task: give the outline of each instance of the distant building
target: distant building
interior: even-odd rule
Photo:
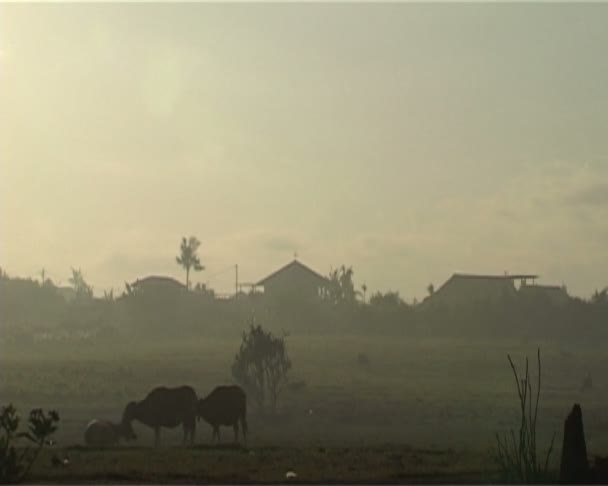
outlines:
[[[130,293],[134,292],[157,293],[170,293],[168,294],[178,293],[186,290],[186,286],[174,278],[165,276],[149,276],[141,279],[137,279],[134,283],[127,284],[127,292]]]
[[[484,275],[462,274],[453,274],[444,284],[425,299],[420,305],[424,307],[436,305],[444,305],[450,307],[475,302],[496,300],[505,296],[514,296],[518,293],[515,284],[516,279],[521,282],[521,286],[525,286],[528,279],[533,281],[538,277],[535,275]]]
[[[568,302],[570,298],[565,287],[553,285],[522,285],[518,291],[523,295],[530,296],[535,298],[544,299],[556,305],[562,305]]]
[[[329,280],[300,262],[295,260],[272,273],[255,284],[256,287],[263,287],[265,296],[269,298],[292,297],[296,297],[304,299],[319,298],[325,294],[329,285]]]

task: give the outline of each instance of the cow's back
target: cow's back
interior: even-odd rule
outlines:
[[[152,426],[157,426],[174,427],[185,422],[193,424],[196,411],[197,395],[191,386],[181,386],[176,388],[158,387],[152,390],[140,404],[140,414],[146,423]]]
[[[207,418],[205,418],[213,424],[222,425],[232,425],[240,418],[246,416],[246,396],[244,391],[238,386],[232,385],[230,386],[218,386],[204,399],[206,402]]]

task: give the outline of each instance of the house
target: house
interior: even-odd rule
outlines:
[[[303,299],[321,298],[326,292],[329,285],[329,280],[325,277],[295,259],[293,261],[277,270],[254,284],[257,287],[263,287],[265,297],[270,298],[295,297]]]
[[[538,277],[534,275],[486,275],[464,274],[456,273],[449,278],[442,286],[431,294],[420,304],[422,308],[438,305],[452,306],[476,302],[496,300],[506,296],[513,296],[517,295],[517,290],[515,286],[515,281],[519,279],[522,287],[526,285],[528,280],[534,281]]]
[[[550,285],[522,285],[519,290],[521,295],[545,300],[559,306],[567,303],[570,298],[564,286]]]
[[[155,275],[139,279],[130,284],[126,283],[127,293],[130,294],[136,292],[142,292],[148,294],[158,294],[162,293],[167,294],[176,294],[186,290],[186,286],[174,278],[165,276],[153,276]]]

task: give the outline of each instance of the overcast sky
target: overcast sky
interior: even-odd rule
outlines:
[[[238,262],[242,281],[256,281],[298,255],[300,260],[323,274],[341,263],[354,266],[356,284],[366,283],[370,290],[398,290],[407,299],[424,297],[429,282],[437,287],[454,272],[486,273],[531,272],[540,274],[542,283],[566,284],[572,294],[587,296],[608,282],[608,5],[540,4],[381,4],[91,4],[27,5],[0,5],[0,265],[12,275],[36,277],[43,267],[53,280],[67,283],[71,267],[79,267],[98,293],[152,273],[184,277],[175,260],[181,236],[196,235],[202,242],[200,254],[207,270],[192,277],[221,291],[232,290],[234,274],[226,268]]]

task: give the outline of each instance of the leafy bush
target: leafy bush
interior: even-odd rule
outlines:
[[[45,412],[41,409],[34,409],[30,412],[27,432],[18,432],[20,418],[14,406],[11,404],[3,406],[0,412],[0,484],[21,482],[25,478],[42,449],[48,442],[48,438],[56,431],[60,416],[54,411]],[[18,440],[23,438],[34,445],[33,449],[28,446],[18,449],[14,446]]]
[[[369,366],[370,364],[370,360],[367,354],[363,353],[359,353],[357,356],[357,363],[361,366]]]
[[[555,433],[546,454],[544,462],[539,459],[537,452],[536,430],[541,384],[541,367],[540,348],[537,352],[538,372],[537,387],[535,401],[532,400],[533,391],[529,373],[528,358],[526,358],[525,377],[521,380],[509,354],[507,356],[515,378],[520,405],[520,426],[518,436],[512,429],[510,434],[505,434],[502,438],[496,433],[497,447],[496,459],[502,472],[504,482],[526,484],[551,482],[548,476],[548,468],[550,455],[553,449]]]
[[[287,374],[291,366],[291,362],[287,355],[284,338],[275,337],[270,331],[265,331],[262,326],[251,321],[249,332],[244,332],[241,345],[232,366],[232,373],[235,380],[243,386],[254,399],[260,411],[263,413],[269,400],[272,413],[275,413],[278,397],[287,380]]]

